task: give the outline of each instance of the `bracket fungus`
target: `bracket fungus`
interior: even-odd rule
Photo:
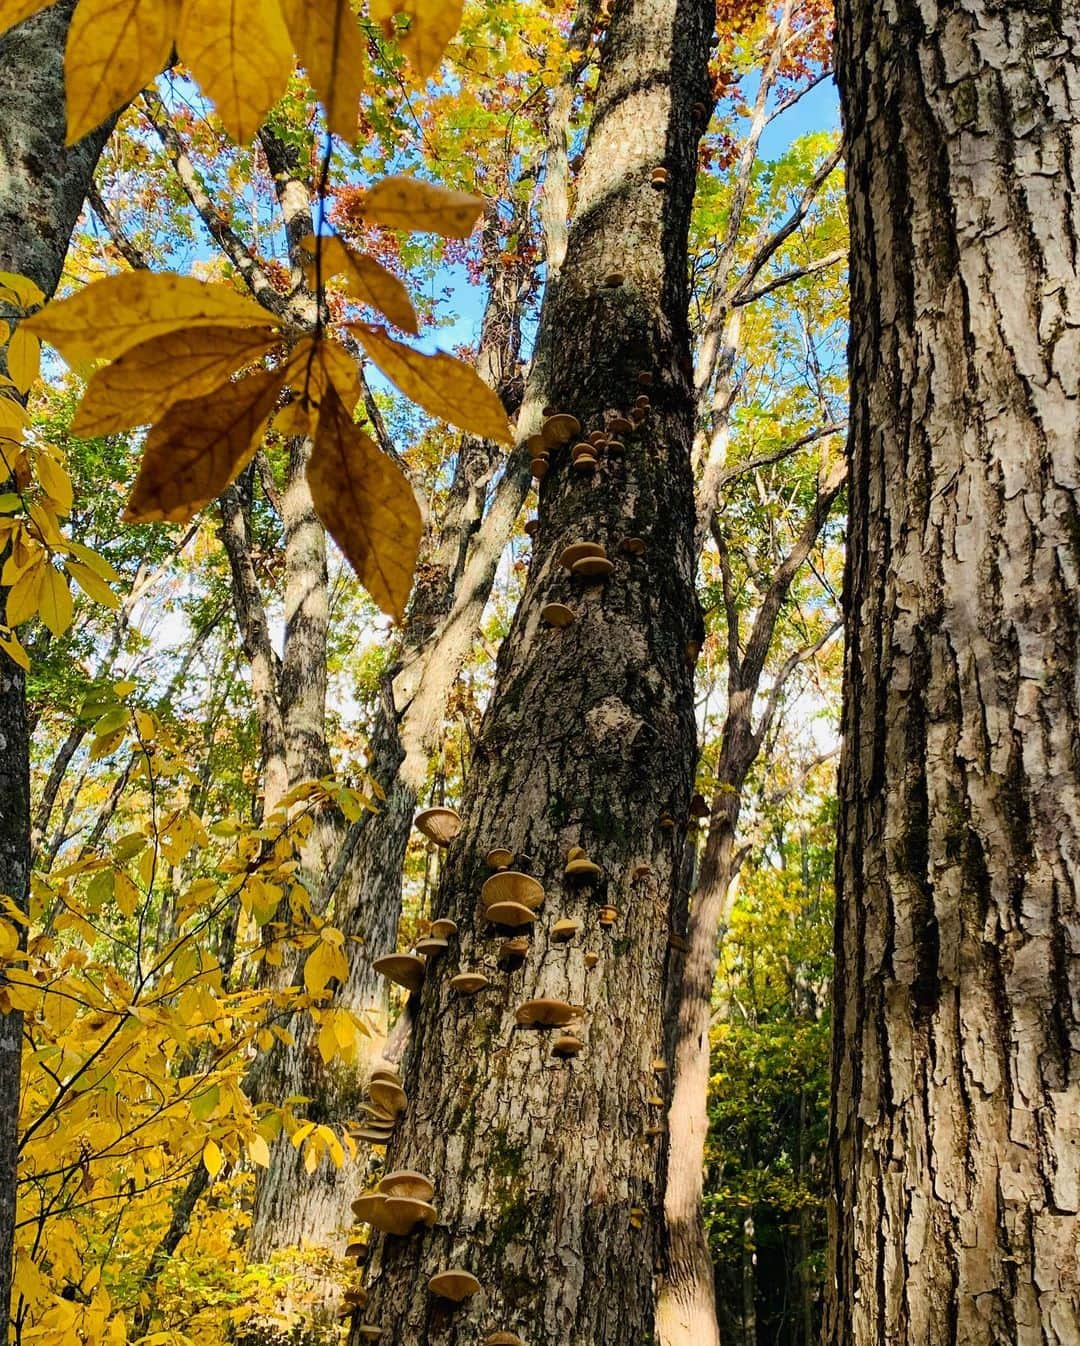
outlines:
[[[572,1005],[564,1001],[548,998],[537,998],[525,1002],[515,1011],[515,1018],[518,1025],[526,1027],[565,1027],[584,1013],[583,1007]]]
[[[652,169],[650,176],[650,185],[658,191],[667,185],[669,176],[666,168],[658,166]]]
[[[631,879],[638,880],[649,876],[652,871],[651,865],[647,862],[642,861],[635,864],[631,871]]]
[[[390,1081],[373,1079],[368,1090],[373,1102],[383,1109],[394,1118],[407,1106],[407,1095],[400,1085]]]
[[[383,1330],[381,1326],[373,1324],[362,1324],[354,1329],[358,1338],[363,1341],[376,1341],[382,1336]]]
[[[615,413],[608,418],[607,425],[607,429],[612,436],[628,435],[633,431],[634,427],[632,422],[624,415],[620,413]]]
[[[514,858],[514,852],[507,847],[494,847],[485,855],[485,862],[488,867],[494,870],[500,871],[508,869]]]
[[[651,1064],[651,1070],[655,1073],[661,1074],[667,1072],[668,1068],[667,1062],[661,1058],[654,1058]]]
[[[559,564],[571,571],[576,563],[585,557],[602,557],[606,555],[604,545],[595,542],[581,541],[568,545],[559,556]]]
[[[364,1223],[372,1223],[372,1217],[385,1203],[385,1195],[376,1191],[365,1193],[352,1201],[351,1208],[353,1213],[358,1220]]]
[[[599,921],[602,926],[606,927],[610,927],[617,921],[619,913],[617,907],[606,905],[600,908],[599,915]]]
[[[462,972],[450,979],[449,984],[452,990],[463,995],[471,995],[475,994],[490,984],[489,978],[484,974],[477,972]]]
[[[445,952],[449,946],[448,940],[429,935],[418,940],[415,946],[417,954],[430,958]]]
[[[542,481],[547,474],[549,467],[548,459],[544,458],[533,458],[530,464],[531,475],[538,481]]]
[[[591,969],[596,966],[599,961],[599,954],[594,951],[587,951],[584,956],[584,964],[587,969]]]
[[[652,385],[654,381],[654,376],[652,372],[648,370],[643,370],[638,373],[637,381],[640,386],[647,387]]]
[[[428,1288],[432,1294],[456,1303],[461,1302],[480,1291],[482,1287],[478,1279],[468,1271],[458,1268],[450,1268],[437,1273],[429,1279]]]
[[[541,433],[542,442],[546,448],[558,448],[580,435],[581,431],[581,426],[577,418],[570,414],[557,412],[544,421]]]
[[[481,1346],[527,1346],[522,1338],[513,1332],[507,1331],[495,1331],[486,1336]]]
[[[665,830],[670,830],[674,829],[676,825],[676,821],[673,815],[666,810],[660,814],[659,823],[660,827]]]
[[[481,889],[481,900],[486,909],[496,903],[509,902],[517,903],[532,910],[538,909],[544,902],[545,890],[539,881],[530,875],[514,870],[503,870],[494,874],[485,881]]]
[[[418,991],[423,981],[426,964],[424,957],[408,954],[389,954],[376,959],[372,965],[374,971],[411,992]]]
[[[644,539],[637,537],[626,537],[620,544],[621,550],[626,553],[633,556],[641,556],[647,551],[647,544]]]
[[[651,406],[651,401],[647,394],[641,394],[635,398],[635,410],[642,411],[648,410]]]
[[[529,948],[529,939],[523,935],[504,939],[498,950],[498,958],[500,962],[522,959],[527,955]]]
[[[569,1059],[577,1056],[584,1048],[584,1042],[573,1034],[560,1034],[552,1044],[552,1054],[557,1057]]]
[[[345,1303],[354,1306],[361,1307],[366,1303],[368,1296],[367,1290],[361,1286],[356,1286],[346,1290],[343,1297]]]
[[[594,579],[606,578],[612,574],[615,568],[613,563],[605,556],[586,556],[575,562],[571,569],[571,573],[575,576],[583,578]]]
[[[524,533],[530,538],[534,538],[538,532],[540,527],[540,523],[539,518],[534,516],[528,519],[524,526]]]
[[[520,928],[534,924],[536,920],[536,915],[535,911],[517,902],[503,901],[490,904],[485,911],[486,919],[493,924],[513,928]]]
[[[595,448],[602,447],[607,444],[609,437],[608,432],[602,429],[598,429],[591,432],[588,438],[589,443]]]
[[[602,874],[602,868],[590,859],[581,847],[573,847],[568,854],[568,861],[564,870],[565,876],[595,878]]]
[[[593,454],[582,454],[574,457],[572,461],[572,467],[576,472],[585,473],[594,471],[598,465],[598,458]]]
[[[607,445],[607,449],[610,456],[614,458],[621,458],[625,452],[625,445],[621,440],[612,438]]]
[[[710,817],[710,806],[704,796],[700,793],[695,793],[691,799],[689,807],[689,817],[696,819],[704,819]]]
[[[378,1191],[388,1196],[399,1197],[410,1197],[429,1202],[433,1197],[435,1192],[434,1183],[426,1176],[416,1170],[394,1170],[382,1178],[376,1187]]]
[[[554,942],[566,942],[573,939],[581,928],[581,922],[575,919],[564,917],[555,922],[551,930],[551,937]]]
[[[462,822],[460,815],[452,808],[439,806],[427,809],[417,814],[414,820],[414,825],[425,836],[439,846],[448,846],[461,830]]]
[[[547,603],[541,610],[540,618],[547,625],[558,628],[564,628],[570,625],[575,619],[575,614],[573,609],[566,605],[558,602]]]
[[[457,933],[458,928],[456,922],[449,918],[441,918],[432,922],[430,930],[431,937],[442,939],[448,939]]]

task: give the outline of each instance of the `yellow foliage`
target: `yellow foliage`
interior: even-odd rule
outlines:
[[[325,109],[327,124],[332,132],[352,143],[356,135],[359,100],[363,89],[367,53],[354,16],[350,0],[281,0],[281,6],[296,53]]]
[[[405,175],[392,175],[382,179],[364,194],[362,202],[363,215],[372,223],[396,229],[435,233],[446,237],[465,238],[471,233],[484,209],[484,199],[465,193],[451,190]]]
[[[373,19],[381,24],[388,35],[397,34],[401,48],[419,75],[426,78],[437,69],[443,53],[461,23],[464,0],[370,0],[370,12]],[[402,20],[403,24],[394,23],[396,18]]]
[[[356,252],[336,236],[308,236],[303,246],[313,259],[306,269],[309,284],[314,288],[317,275],[321,273],[322,278],[337,275],[344,276],[344,288],[353,299],[376,310],[400,328],[414,335],[418,332],[417,318],[406,287],[399,279],[372,258]]]

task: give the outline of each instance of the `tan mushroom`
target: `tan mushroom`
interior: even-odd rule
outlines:
[[[661,1058],[654,1058],[651,1064],[651,1068],[654,1073],[661,1074],[668,1072],[667,1062]]]
[[[491,983],[489,979],[485,974],[477,972],[462,972],[450,979],[449,984],[452,990],[463,995],[471,995],[475,994]]]
[[[659,823],[660,827],[666,830],[670,830],[674,829],[676,825],[676,821],[672,814],[666,810],[660,814]]]
[[[407,1096],[400,1085],[384,1080],[372,1080],[369,1089],[370,1096],[375,1103],[395,1118],[407,1106]]]
[[[481,900],[486,909],[497,902],[514,902],[534,910],[538,909],[544,902],[545,890],[538,880],[529,875],[513,870],[503,870],[487,878],[481,889]]]
[[[357,1129],[355,1133],[355,1138],[373,1146],[383,1146],[387,1144],[392,1134],[392,1127],[389,1131],[372,1126],[364,1126]]]
[[[575,576],[590,579],[605,578],[613,573],[615,566],[606,556],[587,556],[575,562],[571,569],[571,573]]]
[[[434,1183],[427,1176],[417,1171],[407,1170],[396,1170],[384,1176],[377,1185],[377,1190],[385,1195],[395,1197],[411,1197],[427,1202],[433,1198],[435,1191]]]
[[[625,276],[620,272],[614,271],[607,274],[604,278],[603,283],[606,288],[616,288],[620,287],[624,284]]]
[[[385,1205],[386,1199],[385,1194],[377,1191],[372,1191],[363,1194],[351,1202],[351,1208],[358,1221],[365,1223],[372,1223],[375,1216],[381,1212]]]
[[[647,549],[647,544],[644,539],[637,537],[626,537],[620,545],[622,551],[630,555],[637,556],[643,555]]]
[[[589,442],[595,449],[606,445],[609,439],[608,433],[602,429],[597,429],[590,433],[589,437]]]
[[[427,1289],[434,1295],[458,1303],[479,1292],[482,1288],[478,1279],[466,1270],[459,1268],[451,1268],[439,1272],[430,1278]]]
[[[577,856],[570,856],[564,870],[564,874],[573,877],[596,877],[601,875],[603,871],[599,865],[589,859],[585,853]]]
[[[411,992],[418,991],[423,981],[426,964],[423,957],[406,954],[389,954],[376,959],[372,965],[374,971]]]
[[[508,961],[523,958],[527,955],[529,947],[528,937],[518,936],[504,939],[499,947],[498,956],[499,961]]]
[[[457,933],[458,928],[456,922],[449,918],[441,918],[432,922],[430,934],[434,937],[447,940]]]
[[[543,443],[548,449],[558,448],[580,435],[581,427],[577,418],[567,413],[557,413],[544,420],[541,433]]]
[[[367,1341],[377,1341],[381,1336],[383,1332],[382,1327],[374,1324],[361,1324],[354,1329],[356,1334],[360,1340]]]
[[[423,835],[440,846],[448,846],[461,830],[462,820],[455,809],[447,807],[432,807],[415,815],[414,824]]]
[[[574,938],[581,928],[581,922],[572,918],[560,918],[551,929],[551,939],[557,942],[566,942]]]
[[[549,461],[545,458],[535,458],[531,460],[530,467],[532,477],[541,482],[547,474],[549,467]]]
[[[349,1259],[353,1259],[359,1262],[365,1261],[368,1254],[368,1246],[365,1242],[359,1241],[353,1241],[347,1245],[344,1256]]]
[[[660,1107],[664,1106],[664,1099],[659,1095],[654,1093],[648,1097],[647,1101],[650,1106],[656,1107]]]
[[[606,905],[600,908],[599,915],[600,926],[609,927],[617,921],[619,913],[617,907]]]
[[[610,434],[614,436],[627,435],[633,431],[634,427],[632,422],[625,416],[619,413],[617,413],[609,417],[607,423],[607,427]]]
[[[436,956],[446,951],[449,946],[448,940],[430,935],[418,940],[415,946],[417,954],[427,958]]]
[[[651,865],[647,862],[642,861],[635,864],[631,871],[631,879],[636,880],[649,876],[652,872]]]
[[[515,1333],[508,1331],[501,1330],[490,1333],[484,1340],[481,1346],[526,1346],[525,1342]]]
[[[548,450],[543,437],[539,432],[528,437],[525,441],[525,445],[531,457],[548,456]]]
[[[599,954],[594,951],[587,951],[584,956],[584,963],[586,968],[590,969],[596,966],[599,961]]]
[[[545,604],[540,613],[541,620],[546,624],[556,628],[564,628],[571,624],[575,618],[574,610],[567,605],[557,602]]]
[[[652,385],[654,381],[654,376],[652,372],[647,370],[639,371],[637,381],[640,386],[647,387]]]
[[[550,998],[537,998],[525,1002],[516,1010],[515,1017],[518,1025],[528,1027],[563,1027],[580,1017],[583,1012],[582,1007],[572,1005],[564,1001]]]
[[[667,185],[668,179],[668,169],[661,167],[656,167],[652,169],[650,176],[650,183],[653,188],[660,190]]]
[[[428,1202],[414,1197],[388,1196],[381,1207],[370,1220],[371,1224],[382,1232],[393,1236],[404,1237],[412,1232],[421,1225],[431,1227],[437,1219],[437,1210]]]
[[[644,1209],[638,1206],[634,1206],[629,1209],[629,1222],[632,1228],[639,1229],[642,1227],[645,1212]]]
[[[645,394],[641,394],[635,398],[634,406],[636,410],[641,411],[648,410],[651,405],[651,399]]]
[[[598,465],[598,457],[591,455],[580,455],[574,458],[572,462],[572,466],[573,470],[582,473],[592,472]]]
[[[536,920],[536,912],[518,902],[504,901],[491,904],[485,911],[486,919],[494,924],[511,928],[520,928],[534,924]]]
[[[583,1049],[585,1044],[582,1040],[571,1034],[561,1034],[554,1041],[552,1045],[552,1054],[557,1057],[569,1059],[578,1055]]]
[[[559,564],[568,570],[572,570],[574,565],[583,558],[590,557],[604,557],[606,553],[604,546],[596,542],[580,541],[567,546],[559,557]]]
[[[514,859],[513,851],[505,847],[495,847],[486,854],[485,862],[489,868],[496,870],[506,870]]]
[[[533,538],[538,533],[540,526],[539,518],[534,516],[527,520],[524,526],[524,532],[528,537]]]
[[[385,1061],[379,1061],[373,1064],[370,1074],[370,1079],[387,1079],[393,1082],[400,1083],[400,1071],[393,1063]]]
[[[607,446],[607,450],[610,456],[614,458],[619,458],[623,456],[625,452],[625,446],[621,439],[611,439]]]

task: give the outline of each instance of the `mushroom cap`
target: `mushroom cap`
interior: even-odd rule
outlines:
[[[495,847],[486,854],[485,861],[489,868],[497,870],[504,870],[508,868],[514,857],[514,852],[504,847]]]
[[[345,1300],[335,1311],[335,1317],[339,1320],[343,1320],[351,1317],[357,1311],[360,1306],[356,1305],[351,1305]]]
[[[552,1045],[552,1054],[559,1057],[568,1058],[577,1056],[584,1049],[584,1041],[571,1034],[560,1034],[554,1041]]]
[[[527,955],[529,947],[529,939],[523,935],[504,939],[498,951],[499,961],[503,960],[523,957]]]
[[[637,537],[626,537],[621,544],[621,550],[630,555],[639,556],[645,553],[647,549],[647,545],[644,539]]]
[[[621,457],[625,452],[625,445],[621,440],[613,438],[607,443],[607,449],[610,456],[615,457]]]
[[[372,1126],[359,1127],[355,1133],[355,1138],[373,1146],[383,1146],[389,1142],[392,1131],[388,1131]]]
[[[525,1346],[525,1342],[515,1333],[508,1331],[497,1331],[490,1333],[484,1340],[481,1346]]]
[[[362,1306],[366,1301],[368,1297],[368,1291],[362,1286],[355,1286],[346,1290],[343,1297],[345,1303],[358,1306]]]
[[[374,971],[411,992],[419,990],[423,980],[426,963],[423,957],[407,954],[389,954],[376,959],[372,965]]]
[[[648,370],[641,370],[637,377],[638,384],[642,386],[651,386],[654,381],[654,376],[652,372]]]
[[[601,925],[612,925],[618,918],[618,910],[615,906],[606,905],[600,908],[599,917]]]
[[[401,1077],[399,1069],[391,1063],[387,1062],[383,1062],[373,1066],[370,1073],[370,1079],[382,1079],[397,1083],[401,1083]]]
[[[360,1260],[366,1259],[368,1251],[368,1246],[366,1242],[358,1241],[353,1241],[348,1244],[345,1250],[345,1257]]]
[[[382,1208],[371,1222],[377,1228],[385,1233],[401,1237],[410,1233],[421,1224],[431,1227],[437,1218],[436,1208],[428,1202],[415,1197],[397,1196],[388,1196]]]
[[[524,526],[524,531],[527,536],[534,537],[539,530],[540,522],[536,516],[528,519]]]
[[[710,808],[708,803],[704,796],[699,793],[695,793],[691,799],[689,807],[689,816],[692,818],[707,818],[710,813]]]
[[[599,960],[599,954],[593,951],[587,951],[584,956],[584,961],[586,968],[590,968],[595,967]]]
[[[580,541],[567,546],[559,557],[559,564],[569,570],[580,560],[587,557],[605,557],[606,553],[603,545],[595,542]]]
[[[575,614],[573,609],[562,603],[553,602],[547,604],[541,609],[540,618],[548,625],[559,628],[563,628],[574,622]]]
[[[655,186],[661,186],[666,184],[668,180],[668,172],[666,168],[660,167],[656,167],[651,172],[651,183]]]
[[[544,888],[538,880],[531,876],[515,870],[501,870],[487,879],[481,889],[481,900],[486,909],[498,902],[514,902],[534,910],[538,909],[543,903],[545,896]]]
[[[647,862],[642,861],[635,864],[631,872],[631,879],[639,879],[648,876],[651,872],[651,865]]]
[[[361,1105],[361,1110],[366,1120],[365,1124],[373,1124],[377,1126],[385,1124],[393,1125],[395,1118],[380,1107],[370,1103]],[[389,1083],[398,1083],[396,1080]]]
[[[595,455],[595,451],[597,446],[591,439],[577,442],[573,445],[571,450],[572,456],[576,457],[582,454]]]
[[[386,1198],[385,1194],[378,1191],[370,1191],[361,1195],[351,1203],[352,1210],[358,1221],[365,1223],[373,1223],[373,1217],[384,1208]]]
[[[432,1294],[459,1303],[480,1291],[481,1285],[478,1279],[468,1271],[460,1268],[450,1268],[437,1273],[429,1279],[428,1288]]]
[[[564,874],[571,876],[588,876],[595,877],[602,874],[601,867],[584,856],[570,859],[564,869]]]
[[[551,939],[561,942],[565,942],[573,938],[581,930],[581,922],[572,918],[560,918],[551,929]]]
[[[382,1334],[383,1330],[381,1326],[373,1324],[361,1324],[354,1329],[356,1334],[361,1340],[374,1341],[378,1339]]]
[[[450,947],[448,940],[433,935],[429,935],[416,942],[415,948],[417,953],[427,958],[440,954]]]
[[[427,1202],[432,1199],[435,1189],[431,1180],[425,1175],[417,1171],[409,1170],[396,1170],[384,1176],[377,1185],[377,1190],[385,1195],[395,1197],[411,1197]]]
[[[572,439],[580,435],[581,427],[577,418],[567,413],[556,413],[545,420],[542,427],[541,435],[543,444],[550,448],[555,448],[567,443]]]
[[[529,452],[531,457],[546,455],[547,449],[542,435],[538,433],[526,437],[525,444]]]
[[[462,820],[455,809],[447,807],[433,807],[418,813],[414,820],[414,826],[425,836],[440,846],[447,846],[461,830]]]
[[[454,976],[449,982],[450,988],[461,994],[469,995],[474,994],[490,984],[490,979],[482,973],[476,972],[463,972]]]
[[[650,1106],[657,1107],[661,1107],[665,1104],[663,1098],[655,1093],[648,1097],[647,1101]]]
[[[622,414],[615,414],[608,419],[607,427],[610,434],[616,436],[629,434],[633,431],[634,426],[631,420]]]
[[[457,933],[458,928],[456,922],[449,918],[441,918],[432,922],[430,932],[432,937],[443,939],[448,939]]]
[[[540,1027],[563,1027],[581,1016],[583,1009],[563,1001],[549,998],[537,998],[523,1003],[515,1013],[516,1022],[521,1026]]]
[[[519,928],[533,924],[536,919],[536,913],[529,908],[519,903],[508,901],[492,903],[486,910],[486,917],[491,923],[512,928]]]
[[[569,848],[567,855],[568,861],[585,858],[587,853],[581,846],[576,845]]]
[[[616,288],[622,286],[625,278],[621,272],[613,271],[604,277],[603,284],[609,288]]]
[[[668,1069],[667,1062],[661,1058],[654,1058],[651,1064],[652,1071],[656,1073],[666,1073]]]
[[[369,1092],[373,1101],[395,1117],[407,1106],[407,1096],[401,1086],[392,1082],[383,1080],[373,1080],[370,1085]]]
[[[581,472],[592,471],[598,466],[598,458],[591,454],[588,455],[582,454],[573,459],[572,467],[576,470]]]
[[[604,556],[585,556],[573,564],[570,571],[573,575],[585,578],[602,578],[611,575],[615,568],[613,563]]]
[[[538,480],[542,480],[546,476],[549,466],[548,458],[535,458],[531,460],[530,467],[532,476]]]
[[[609,438],[608,432],[602,429],[597,429],[590,433],[588,438],[591,445],[595,447],[600,447],[606,444]]]

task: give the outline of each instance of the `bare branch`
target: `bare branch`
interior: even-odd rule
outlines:
[[[780,288],[805,277],[819,272],[846,260],[848,255],[847,249],[838,249],[810,263],[803,267],[792,269],[775,277],[765,284],[732,300],[733,307],[744,306],[762,298]]]

